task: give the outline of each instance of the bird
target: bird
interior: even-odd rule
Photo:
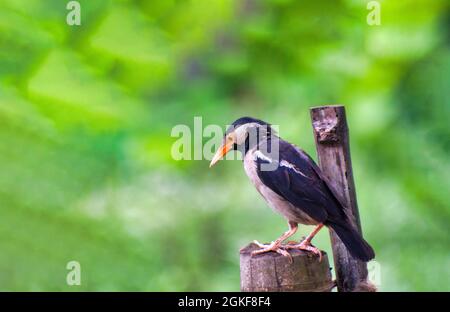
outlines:
[[[292,259],[288,251],[294,249],[301,250],[315,254],[322,259],[322,252],[310,243],[315,235],[325,226],[332,229],[344,244],[351,256],[362,261],[367,262],[376,257],[373,248],[367,243],[346,214],[343,205],[340,201],[319,167],[307,153],[295,145],[288,142],[279,137],[277,133],[269,123],[252,117],[243,117],[234,121],[226,131],[221,144],[210,162],[210,168],[222,159],[230,151],[234,150],[242,153],[243,166],[247,175],[260,194],[271,208],[280,214],[288,221],[288,230],[269,244],[264,244],[254,241],[259,249],[253,251],[252,255],[275,252]],[[282,243],[296,233],[299,224],[315,226],[314,230],[305,238],[298,243],[294,242]]]

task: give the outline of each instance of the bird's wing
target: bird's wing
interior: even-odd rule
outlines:
[[[345,218],[345,214],[340,204],[328,186],[326,182],[321,176],[320,170],[311,158],[305,153],[286,142],[280,140],[278,165],[271,171],[263,170],[262,164],[277,160],[269,159],[266,155],[262,156],[262,153],[258,153],[255,159],[257,166],[257,173],[262,182],[266,185],[273,191],[287,200],[299,209],[300,209],[318,222],[323,222],[334,219],[341,220]]]

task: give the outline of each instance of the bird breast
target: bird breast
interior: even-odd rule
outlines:
[[[318,223],[311,218],[300,209],[294,206],[288,201],[273,191],[260,180],[257,170],[256,158],[258,157],[267,161],[267,156],[263,155],[259,150],[251,149],[246,154],[244,158],[244,168],[247,175],[257,190],[262,196],[271,208],[276,212],[284,216],[286,220],[308,225],[314,225]]]

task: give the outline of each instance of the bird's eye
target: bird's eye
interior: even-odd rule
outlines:
[[[227,137],[228,142],[229,141],[232,141],[232,138],[231,137]]]

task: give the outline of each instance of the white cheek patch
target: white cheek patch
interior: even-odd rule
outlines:
[[[238,127],[235,131],[236,139],[236,144],[240,145],[245,140],[246,130],[245,126],[240,126],[242,127]]]
[[[239,145],[243,144],[245,141],[247,134],[247,129],[251,127],[256,127],[260,125],[256,123],[250,123],[242,125],[235,129],[236,139],[236,143]]]

